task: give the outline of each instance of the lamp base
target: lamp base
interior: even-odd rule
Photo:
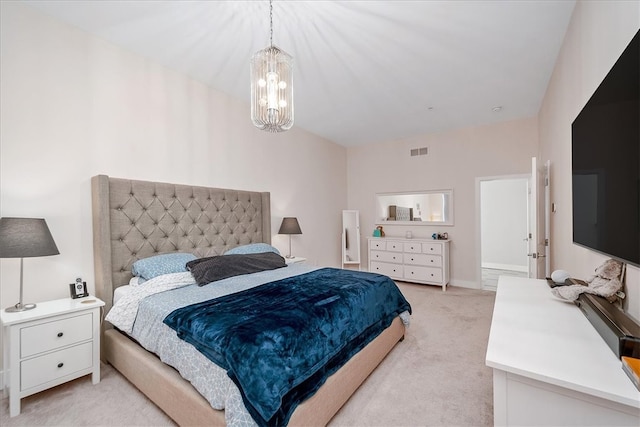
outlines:
[[[20,312],[30,310],[35,308],[37,304],[31,304],[33,303],[26,304],[18,303],[13,306],[9,307],[4,310],[7,312]]]

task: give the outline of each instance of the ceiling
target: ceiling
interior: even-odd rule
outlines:
[[[539,109],[575,4],[574,0],[434,1],[293,1],[275,0],[273,6],[273,43],[294,57],[295,125],[345,146],[391,141],[423,134],[535,116]],[[117,1],[47,0],[24,2],[45,13],[198,80],[249,103],[249,60],[252,54],[269,45],[269,1]]]

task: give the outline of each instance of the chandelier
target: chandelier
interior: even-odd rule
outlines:
[[[294,119],[292,73],[292,65],[293,59],[290,55],[273,45],[273,13],[272,0],[270,0],[270,46],[255,53],[251,59],[251,119],[254,125],[260,129],[271,132],[282,132],[290,129],[293,125]]]

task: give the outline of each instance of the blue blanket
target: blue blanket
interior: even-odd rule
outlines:
[[[372,273],[331,268],[324,268],[315,271],[265,284],[251,289],[178,309],[168,315],[163,322],[176,331],[179,337],[190,343],[212,361],[227,370],[229,376],[239,388],[248,411],[259,425],[286,425],[296,406],[317,391],[327,378],[391,324],[392,320],[403,311],[410,311],[411,307],[392,280],[385,276]]]

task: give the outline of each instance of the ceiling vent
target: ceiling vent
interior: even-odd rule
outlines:
[[[412,157],[415,156],[420,156],[427,155],[428,153],[428,147],[421,147],[423,148],[419,148],[411,149],[410,152]]]

